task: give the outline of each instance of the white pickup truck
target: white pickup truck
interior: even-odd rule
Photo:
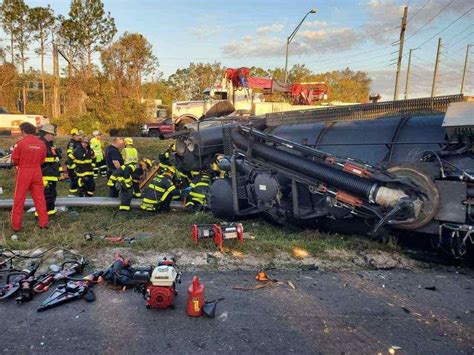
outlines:
[[[43,125],[49,123],[49,119],[41,115],[29,115],[15,114],[11,114],[4,108],[0,107],[0,136],[11,135],[19,135],[20,133],[19,125],[24,122],[28,122],[34,125],[38,128]]]

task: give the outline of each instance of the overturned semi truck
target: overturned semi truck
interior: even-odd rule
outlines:
[[[393,231],[402,231],[432,238],[433,244],[457,257],[463,256],[473,243],[474,217],[474,103],[460,95],[379,103],[301,112],[270,114],[243,122],[230,118],[218,120],[188,132],[177,140],[177,162],[183,170],[206,167],[218,152],[228,157],[221,161],[222,169],[227,170],[227,177],[215,180],[210,189],[209,204],[212,211],[217,217],[231,220],[255,214],[264,214],[277,222],[331,227],[335,228],[343,224],[358,226],[368,234],[378,235]]]

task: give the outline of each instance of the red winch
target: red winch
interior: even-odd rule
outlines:
[[[176,284],[180,283],[181,273],[177,269],[175,262],[171,260],[163,259],[165,260],[159,262],[157,267],[153,271],[149,282],[146,288],[146,292],[145,296],[147,308],[154,308],[159,309],[174,308],[174,298],[177,294],[176,288]]]
[[[223,245],[224,240],[237,239],[243,244],[244,238],[244,229],[242,223],[230,223],[228,224],[212,224],[200,225],[194,224],[192,228],[192,236],[193,240],[196,245],[199,243],[199,240],[206,239],[213,239],[214,244],[222,251]]]

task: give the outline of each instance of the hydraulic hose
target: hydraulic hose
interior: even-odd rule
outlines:
[[[290,153],[282,150],[277,149],[261,143],[251,142],[251,148],[252,154],[262,159],[279,165],[315,179],[322,182],[327,183],[337,188],[369,200],[377,188],[375,183],[357,176],[350,175],[344,172]],[[247,150],[249,146],[249,140],[235,128],[232,132],[232,140],[238,149]]]

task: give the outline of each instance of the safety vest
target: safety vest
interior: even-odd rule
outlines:
[[[90,146],[91,148],[94,152],[96,158],[96,162],[101,162],[104,158],[103,152],[102,141],[96,137],[93,137],[90,142]]]
[[[122,155],[124,159],[124,164],[126,165],[132,163],[137,163],[138,161],[138,153],[137,149],[133,147],[127,146],[122,151]]]

